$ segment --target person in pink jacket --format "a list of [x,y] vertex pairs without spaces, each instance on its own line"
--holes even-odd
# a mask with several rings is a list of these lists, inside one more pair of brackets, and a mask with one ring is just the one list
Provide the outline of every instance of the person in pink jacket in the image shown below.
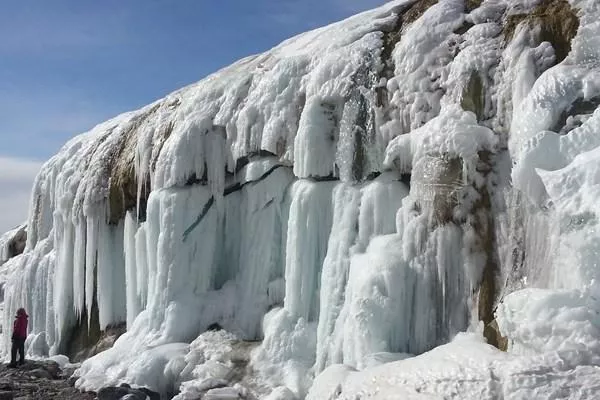
[[17,312],[16,318],[14,322],[13,329],[12,337],[11,360],[9,367],[13,367],[13,368],[17,366],[16,356],[18,351],[20,358],[19,365],[23,365],[25,362],[25,357],[24,350],[25,342],[27,335],[28,316],[24,308],[19,308]]

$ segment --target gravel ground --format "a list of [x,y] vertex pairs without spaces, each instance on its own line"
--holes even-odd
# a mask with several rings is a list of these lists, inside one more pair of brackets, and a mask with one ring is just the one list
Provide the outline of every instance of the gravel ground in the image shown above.
[[43,361],[41,362],[28,360],[25,365],[14,368],[8,368],[6,364],[0,364],[0,400],[48,400],[52,399],[69,400],[92,400],[96,398],[96,393],[82,393],[69,384],[68,378],[68,374],[64,374],[56,363],[49,361]]

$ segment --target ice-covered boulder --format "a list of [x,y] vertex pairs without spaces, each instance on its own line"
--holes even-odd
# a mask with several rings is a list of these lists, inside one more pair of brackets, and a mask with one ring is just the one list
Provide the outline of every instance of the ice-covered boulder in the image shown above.
[[5,233],[0,236],[0,266],[10,259],[23,253],[27,239],[27,225],[24,224],[10,231]]

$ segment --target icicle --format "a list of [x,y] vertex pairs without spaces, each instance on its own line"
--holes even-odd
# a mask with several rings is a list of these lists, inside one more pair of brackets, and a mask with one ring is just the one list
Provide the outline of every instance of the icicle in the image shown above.
[[74,218],[75,230],[75,238],[73,258],[73,295],[74,309],[77,316],[78,317],[82,316],[82,312],[85,308],[85,284],[86,250],[86,238],[87,224],[85,219],[82,215]]
[[134,260],[136,268],[135,270],[136,276],[134,279],[136,283],[136,291],[135,295],[138,297],[140,310],[145,309],[148,300],[149,282],[149,275],[148,256],[146,232],[146,223],[142,223],[135,234],[135,260]]
[[136,258],[136,234],[138,227],[135,217],[131,211],[128,211],[125,218],[124,231],[124,241],[125,271],[126,295],[127,327],[130,329],[135,318],[141,310],[140,300],[138,294],[139,294],[136,267],[137,269]]
[[335,163],[336,145],[339,133],[339,122],[342,111],[339,101],[325,100],[316,96],[308,100],[299,123],[298,133],[295,138],[294,151],[294,174],[300,178],[317,177],[323,177],[335,175],[334,167]]
[[340,184],[333,190],[333,225],[327,248],[327,254],[324,260],[321,281],[319,322],[317,336],[317,352],[316,371],[322,371],[328,363],[341,363],[341,359],[329,359],[328,351],[335,324],[344,303],[344,293],[347,281],[350,259],[350,249],[355,242],[358,234],[357,230],[360,199],[360,190],[347,184]]
[[[238,220],[240,224],[234,228],[239,230],[236,234],[230,230],[225,232],[225,240],[239,240],[239,249],[238,266],[231,276],[238,281],[241,289],[239,300],[238,324],[246,336],[253,339],[260,337],[260,324],[262,317],[268,309],[268,290],[270,281],[281,276],[276,271],[283,262],[281,255],[282,248],[285,244],[281,237],[282,215],[282,210],[285,192],[292,180],[291,172],[287,169],[278,168],[264,180],[246,185],[242,190],[242,195],[237,204],[233,204],[234,209],[243,206]],[[233,211],[231,217],[235,218]],[[227,237],[232,234],[232,238]]]
[[316,183],[306,180],[301,180],[293,184],[291,191],[292,202],[290,207],[286,251],[286,288],[285,307],[293,317],[301,317],[307,320],[314,320],[318,313],[319,304],[318,297],[319,279],[324,258],[326,254],[327,242],[331,227],[331,195],[334,184],[329,182]]
[[60,216],[55,216],[56,232],[55,242],[58,246],[57,262],[56,269],[56,286],[52,303],[55,309],[55,314],[57,334],[57,341],[61,341],[74,318],[73,301],[73,270],[74,248],[74,230],[75,228],[71,222],[70,218],[63,218]]
[[126,313],[125,278],[125,265],[123,247],[123,225],[122,221],[118,226],[110,226],[106,223],[101,222],[98,233],[97,281],[97,295],[100,327],[101,331],[111,324],[125,321]]
[[214,126],[205,137],[206,143],[204,147],[206,151],[205,157],[207,166],[208,183],[216,203],[217,210],[222,215],[224,211],[223,196],[225,188],[225,174],[227,161],[226,158],[226,151],[225,147],[226,141],[226,132],[224,127],[220,126]]
[[88,216],[86,220],[86,244],[85,295],[85,302],[87,310],[88,324],[88,330],[90,327],[92,312],[92,308],[95,300],[97,255],[98,247],[99,221],[101,220],[99,216]]

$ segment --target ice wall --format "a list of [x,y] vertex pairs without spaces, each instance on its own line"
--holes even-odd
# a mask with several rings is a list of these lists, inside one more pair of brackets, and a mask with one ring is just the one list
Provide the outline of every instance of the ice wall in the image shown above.
[[243,340],[262,340],[251,361],[262,391],[280,385],[302,398],[316,375],[334,363],[361,370],[377,359],[393,360],[428,351],[482,320],[488,340],[496,306],[509,292],[528,286],[585,290],[593,295],[597,280],[596,175],[600,89],[598,7],[592,0],[550,1],[570,25],[549,17],[547,2],[490,0],[479,2],[444,0],[434,3],[398,0],[349,19],[293,38],[263,54],[249,57],[142,109],[116,117],[71,140],[43,168],[34,185],[25,253],[7,262],[14,272],[6,286],[4,325],[20,305],[32,311],[32,351],[53,354],[64,352],[71,336],[83,326],[99,330],[124,322],[128,330],[113,348],[85,362],[79,372],[78,387],[89,389],[125,381],[171,393],[181,381],[187,345],[209,328],[223,328]]

